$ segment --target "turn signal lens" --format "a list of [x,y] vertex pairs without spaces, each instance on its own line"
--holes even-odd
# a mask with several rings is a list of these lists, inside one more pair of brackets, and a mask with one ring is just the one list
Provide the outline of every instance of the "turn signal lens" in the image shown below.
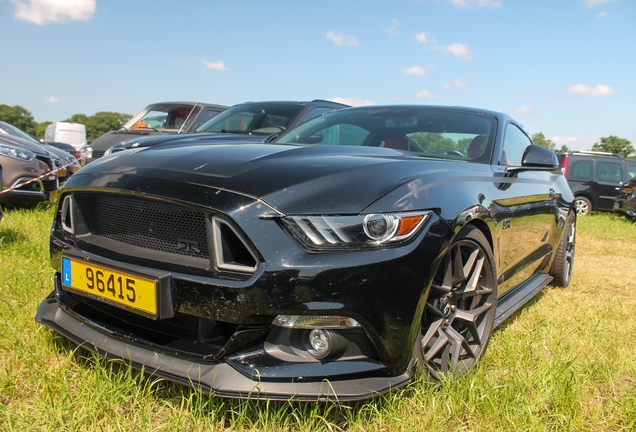
[[359,323],[353,318],[344,316],[324,316],[318,315],[314,316],[310,315],[279,315],[274,320],[272,324],[279,327],[302,329],[314,329],[319,328],[340,329],[356,327],[361,327]]

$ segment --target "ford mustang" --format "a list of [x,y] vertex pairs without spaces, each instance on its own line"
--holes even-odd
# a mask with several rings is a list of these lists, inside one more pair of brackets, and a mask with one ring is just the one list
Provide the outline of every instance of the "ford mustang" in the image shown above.
[[568,286],[574,259],[576,213],[572,194],[552,152],[534,144],[519,124],[506,114],[471,108],[431,106],[377,106],[342,109],[310,120],[269,143],[168,143],[102,158],[74,174],[62,188],[51,234],[51,259],[55,272],[55,290],[40,304],[36,320],[90,350],[125,361],[145,371],[225,397],[295,400],[361,400],[407,385],[416,374],[427,373],[434,379],[469,370],[484,353],[493,330],[547,285]]

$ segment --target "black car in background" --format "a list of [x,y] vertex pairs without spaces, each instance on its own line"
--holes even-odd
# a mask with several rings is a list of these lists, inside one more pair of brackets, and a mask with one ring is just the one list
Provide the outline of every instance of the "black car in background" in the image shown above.
[[631,218],[636,218],[636,176],[623,185],[620,189],[614,201],[614,206],[613,208],[616,213],[619,213]]
[[117,358],[158,375],[226,397],[311,400],[330,398],[353,400],[369,398],[406,385],[418,371],[437,378],[471,368],[485,352],[492,330],[549,284],[569,285],[574,258],[576,214],[573,195],[552,151],[535,145],[517,122],[505,114],[470,108],[426,106],[378,106],[343,109],[311,120],[287,131],[272,143],[184,143],[132,150],[89,164],[73,176],[61,191],[51,237],[51,261],[55,271],[55,289],[41,304],[35,319],[88,349]]
[[162,102],[149,105],[133,117],[118,130],[109,132],[94,140],[90,145],[90,155],[89,162],[102,157],[109,148],[123,141],[157,135],[187,133],[192,131],[205,122],[227,108],[227,106],[206,103],[192,102]]
[[636,175],[636,160],[623,158],[617,154],[587,151],[575,151],[558,155],[562,170],[576,198],[577,215],[585,215],[593,211],[612,211],[614,207],[614,199],[622,185]]
[[274,139],[285,132],[309,120],[322,115],[349,106],[335,102],[322,100],[315,100],[307,102],[273,101],[248,102],[233,106],[196,128],[193,132],[207,135],[203,136],[184,135],[163,137],[144,137],[137,139],[133,139],[117,144],[105,153],[110,154],[134,148],[149,147],[167,143],[171,144],[195,142],[202,143],[204,139],[208,142],[226,141],[241,142],[261,142]]

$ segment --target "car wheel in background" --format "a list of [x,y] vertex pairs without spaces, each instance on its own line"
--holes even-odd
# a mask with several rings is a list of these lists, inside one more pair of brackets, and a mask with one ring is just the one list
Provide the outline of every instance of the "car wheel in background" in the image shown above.
[[553,284],[560,287],[567,287],[570,283],[573,266],[575,251],[576,229],[576,219],[574,214],[570,213],[567,218],[566,225],[560,242],[556,254],[550,273],[554,278]]
[[578,216],[583,216],[589,214],[592,210],[592,205],[590,201],[586,198],[581,196],[575,198],[575,202],[576,210]]
[[437,272],[430,290],[414,350],[414,355],[420,369],[427,369],[436,380],[449,373],[466,371],[476,363],[485,350],[492,332],[497,300],[496,275],[491,249],[487,240],[479,230],[472,226],[459,233],[449,248]]

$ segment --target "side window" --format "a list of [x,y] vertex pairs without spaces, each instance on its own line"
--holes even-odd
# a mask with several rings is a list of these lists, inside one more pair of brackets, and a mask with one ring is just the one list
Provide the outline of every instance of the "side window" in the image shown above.
[[627,171],[629,179],[636,177],[636,165],[627,164]]
[[196,123],[193,126],[193,128],[196,128],[201,125],[208,120],[212,118],[218,114],[220,112],[210,110],[206,110],[201,113],[201,115],[196,119]]
[[593,181],[592,172],[592,160],[581,160],[579,161],[575,161],[571,166],[569,173],[569,177],[574,180],[585,181]]
[[501,164],[509,166],[521,166],[521,162],[523,154],[526,149],[532,143],[529,139],[518,127],[513,124],[507,124],[503,147],[502,161]]
[[597,181],[613,183],[619,183],[622,179],[622,172],[620,163],[612,162],[604,162],[601,161],[597,162],[596,171]]
[[318,107],[311,109],[307,114],[303,120],[303,122],[305,122],[312,119],[320,116],[326,113],[334,111],[334,108],[324,107]]

